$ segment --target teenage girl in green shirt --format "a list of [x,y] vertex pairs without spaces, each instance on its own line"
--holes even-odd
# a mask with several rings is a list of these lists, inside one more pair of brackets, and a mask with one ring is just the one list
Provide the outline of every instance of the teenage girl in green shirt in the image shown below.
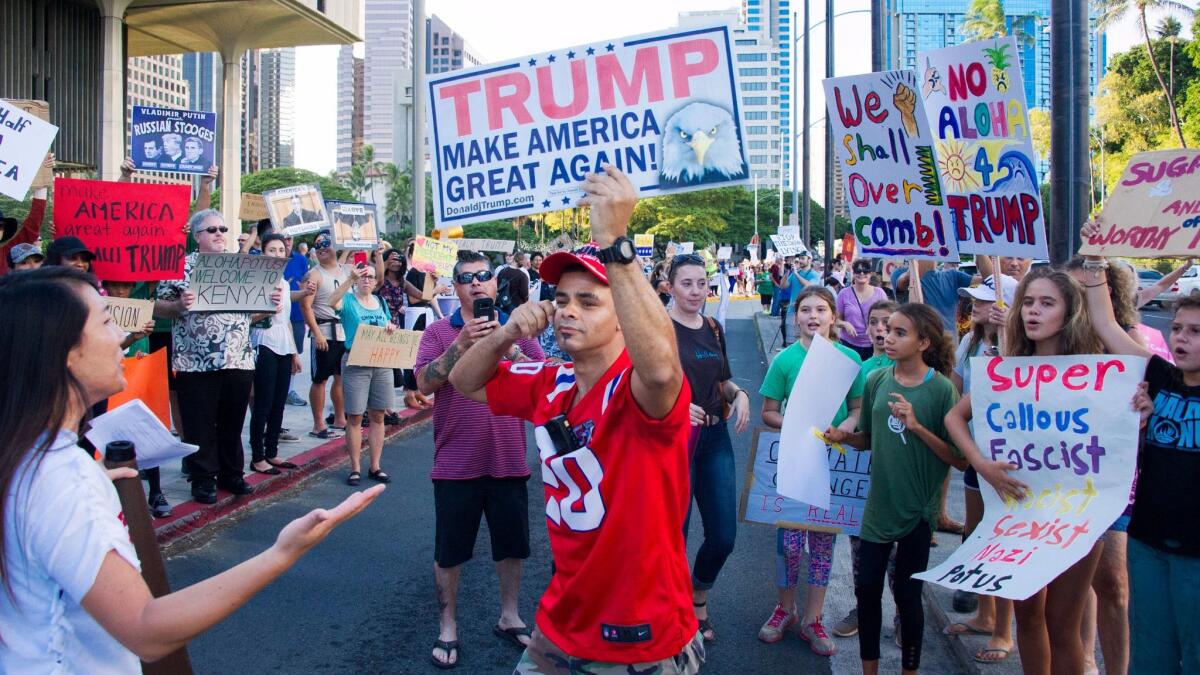
[[864,675],[876,675],[878,671],[884,580],[890,554],[896,546],[894,595],[900,620],[903,673],[918,672],[924,623],[922,603],[922,582],[911,577],[927,568],[932,531],[940,506],[941,487],[950,466],[967,466],[955,450],[944,427],[944,417],[957,401],[959,395],[947,376],[953,366],[953,347],[943,330],[940,315],[927,305],[905,304],[890,317],[884,352],[896,365],[876,370],[869,378],[864,392],[858,432],[851,433],[832,427],[826,433],[828,439],[872,450],[871,484],[862,521],[857,589],[860,650]]

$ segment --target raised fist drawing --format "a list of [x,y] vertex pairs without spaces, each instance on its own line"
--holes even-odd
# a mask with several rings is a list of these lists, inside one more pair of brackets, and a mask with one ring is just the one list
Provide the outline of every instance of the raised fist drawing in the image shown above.
[[916,102],[915,92],[910,88],[901,82],[896,87],[892,102],[900,113],[903,127],[906,132],[909,136],[914,137],[918,136],[918,126],[914,114]]

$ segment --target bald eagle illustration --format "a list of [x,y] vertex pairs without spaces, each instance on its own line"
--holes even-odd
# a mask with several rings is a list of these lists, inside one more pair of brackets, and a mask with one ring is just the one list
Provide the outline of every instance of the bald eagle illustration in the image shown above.
[[728,110],[703,102],[693,102],[680,109],[669,117],[663,130],[662,151],[663,162],[659,182],[660,187],[678,187],[743,177],[748,173],[743,160],[735,122]]

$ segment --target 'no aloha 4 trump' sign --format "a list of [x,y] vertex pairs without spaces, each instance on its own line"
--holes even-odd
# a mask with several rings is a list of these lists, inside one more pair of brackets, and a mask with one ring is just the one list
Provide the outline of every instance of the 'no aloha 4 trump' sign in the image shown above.
[[510,62],[431,77],[428,84],[432,148],[435,218],[438,225],[470,223],[531,214],[570,207],[583,195],[579,185],[588,174],[609,163],[627,174],[641,196],[745,182],[748,178],[728,26],[650,34],[524,57]]

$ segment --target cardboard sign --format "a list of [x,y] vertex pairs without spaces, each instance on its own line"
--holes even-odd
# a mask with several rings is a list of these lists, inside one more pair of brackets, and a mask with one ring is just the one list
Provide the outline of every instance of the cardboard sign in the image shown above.
[[412,368],[415,363],[420,343],[422,332],[418,331],[394,329],[390,332],[383,328],[359,323],[346,365],[400,369]]
[[729,260],[732,255],[732,246],[723,246],[718,249],[717,256],[717,260]]
[[132,159],[136,168],[140,170],[162,171],[193,174],[205,174],[214,163],[216,155],[215,149],[217,114],[212,112],[184,110],[134,105],[132,109],[130,144]]
[[971,359],[972,381],[971,391],[974,438],[985,458],[1010,462],[1018,468],[1008,474],[1030,486],[1026,498],[1019,502],[1004,501],[987,481],[980,481],[986,513],[972,536],[941,565],[913,577],[948,587],[1017,600],[1027,599],[1092,550],[1094,543],[1127,507],[1134,477],[1139,435],[1139,415],[1129,404],[1145,371],[1146,358],[1102,355],[1076,355],[1049,357],[977,357]]
[[774,235],[769,235],[772,241],[778,254],[784,256],[795,256],[807,251],[807,249],[799,239],[783,234],[778,234]]
[[665,253],[667,259],[672,258],[680,253],[679,244],[675,242],[669,242],[666,246]]
[[190,204],[190,186],[100,181],[61,178],[54,182],[54,220],[57,236],[78,236],[96,256],[91,268],[99,279],[116,281],[149,281],[182,279],[187,235],[185,230]]
[[22,202],[42,168],[42,164],[58,132],[58,127],[44,120],[34,111],[28,111],[0,99],[0,193]]
[[131,333],[139,331],[146,323],[152,320],[153,316],[154,301],[129,298],[121,298],[109,296],[105,298],[108,304],[111,318],[115,324],[123,330]]
[[[43,121],[49,122],[49,105],[47,101],[28,99],[2,99],[8,104]],[[45,166],[40,166],[31,184],[30,189],[48,187],[53,184],[54,176],[53,169]]]
[[1041,259],[1048,258],[1045,222],[1025,95],[1017,38],[1009,36],[964,44],[917,54],[925,113],[936,140],[938,174],[941,178],[946,204],[960,252],[994,256],[999,255]]
[[272,226],[276,232],[282,232],[295,236],[316,232],[329,227],[329,220],[318,184],[309,184],[276,189],[263,193]]
[[1098,218],[1102,233],[1082,243],[1079,252],[1083,254],[1148,258],[1195,256],[1200,249],[1200,150],[1175,149],[1140,153],[1132,157],[1119,182],[1110,194]]
[[943,189],[937,170],[935,153],[916,75],[909,69],[827,79],[823,80],[836,155],[840,166],[854,233],[866,257],[889,256],[958,261],[958,251],[943,197]]
[[458,246],[451,240],[438,240],[427,237],[415,237],[413,253],[409,262],[415,268],[427,273],[432,272],[441,278],[449,278],[453,273],[453,268],[457,260]]
[[694,251],[694,242],[683,242],[678,244],[677,245],[677,252],[680,254],[692,254]]
[[289,259],[257,255],[247,255],[232,253],[198,253],[189,278],[189,288],[197,297],[189,312],[224,311],[274,312],[276,308],[270,297],[278,285]]
[[777,234],[787,236],[797,240],[801,239],[800,225],[786,225],[777,227]]
[[836,532],[858,536],[861,529],[861,520],[870,486],[871,453],[844,446],[841,451],[826,445],[830,482],[829,509],[821,509],[785,497],[777,493],[777,472],[779,460],[780,432],[761,429],[756,429],[740,506],[740,519],[745,522],[756,522],[781,527]]
[[654,234],[634,234],[634,241],[637,255],[644,258],[649,258],[653,256],[654,242]]
[[512,253],[515,249],[515,241],[509,240],[485,239],[469,239],[462,238],[454,240],[459,250],[482,251],[491,251],[507,253]]
[[325,201],[327,211],[332,222],[333,239],[335,248],[355,250],[373,250],[379,246],[379,234],[377,209],[375,204],[334,201]]
[[247,193],[242,193],[239,209],[239,219],[245,221],[257,221],[269,219],[270,215],[267,209],[265,200],[261,194]]
[[641,197],[747,182],[749,176],[741,130],[738,92],[733,67],[730,27],[723,26],[671,31],[594,43],[461,71],[430,76],[428,96],[435,223],[439,225],[479,222],[572,207],[583,195],[578,184],[608,163],[626,173]]

